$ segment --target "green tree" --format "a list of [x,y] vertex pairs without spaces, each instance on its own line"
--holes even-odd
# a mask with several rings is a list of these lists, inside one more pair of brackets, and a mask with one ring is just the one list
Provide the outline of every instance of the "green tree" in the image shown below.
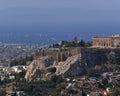
[[76,35],[74,38],[74,42],[77,43],[78,43],[78,40]]
[[78,44],[79,47],[85,47],[85,43],[82,39]]
[[119,96],[120,94],[120,90],[116,89],[114,89],[112,95],[115,96]]
[[67,85],[65,82],[63,82],[56,85],[56,91],[58,91],[58,92],[62,90],[63,88],[64,90]]
[[62,76],[58,76],[54,74],[51,78],[51,81],[55,83],[61,83],[63,81]]
[[88,68],[87,71],[87,78],[91,77],[94,73],[93,69],[92,68]]
[[82,40],[80,41],[81,47],[84,47],[85,46],[85,42]]
[[4,89],[0,89],[0,96],[6,96],[6,90]]
[[92,42],[86,42],[85,45],[85,47],[89,47],[92,46]]
[[58,79],[58,76],[57,75],[53,75],[51,78],[51,82],[52,81],[56,83]]
[[105,77],[102,81],[102,83],[106,86],[108,83],[108,79],[106,78]]
[[120,56],[116,56],[115,58],[116,64],[120,64]]

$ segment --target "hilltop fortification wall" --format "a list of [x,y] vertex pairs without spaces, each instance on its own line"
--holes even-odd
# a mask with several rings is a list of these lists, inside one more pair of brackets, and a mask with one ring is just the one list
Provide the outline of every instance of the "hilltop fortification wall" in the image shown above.
[[120,63],[120,48],[83,48],[81,51],[81,56],[82,60],[81,58],[82,62],[81,60],[82,64],[84,64],[86,66],[92,67],[96,65],[106,64],[115,63],[113,64],[118,63]]
[[44,56],[48,56],[52,57],[55,61],[60,62],[61,61],[65,61],[68,57],[73,56],[80,54],[81,50],[81,48],[79,47],[75,48],[62,48],[64,49],[56,48],[49,48],[45,50],[38,52],[37,51],[34,55],[34,59],[36,59]]
[[54,60],[58,62],[65,61],[68,57],[78,55],[80,54],[81,58],[81,62],[82,66],[87,66],[92,67],[96,65],[111,63],[116,63],[120,62],[120,48],[92,48],[94,47],[87,48],[83,48],[77,47],[79,48],[68,48],[64,49],[54,48],[50,48],[46,50],[39,52],[40,53],[36,55],[36,53],[34,56],[36,59],[44,56],[49,56],[53,58]]

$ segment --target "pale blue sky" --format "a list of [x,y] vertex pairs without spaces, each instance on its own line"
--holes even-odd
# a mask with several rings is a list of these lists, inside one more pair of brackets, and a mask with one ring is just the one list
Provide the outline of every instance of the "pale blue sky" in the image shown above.
[[20,24],[39,23],[49,23],[56,22],[54,23],[65,22],[77,22],[86,23],[103,22],[119,22],[120,20],[120,1],[118,0],[0,0],[0,22],[1,20],[0,25],[3,24],[11,24],[9,23],[16,24]]

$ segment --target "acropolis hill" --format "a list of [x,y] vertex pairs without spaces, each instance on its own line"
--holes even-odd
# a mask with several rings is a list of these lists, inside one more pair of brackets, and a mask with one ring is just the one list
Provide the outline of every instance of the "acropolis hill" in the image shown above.
[[[120,36],[118,35],[113,35],[115,36],[107,37],[94,37],[93,40],[93,45],[89,47],[72,47],[52,48],[54,47],[46,49],[39,52],[37,52],[34,54],[34,58],[33,62],[29,65],[28,70],[25,77],[26,79],[30,79],[35,76],[37,75],[37,76],[42,78],[41,76],[49,77],[49,74],[51,77],[53,73],[57,75],[64,75],[65,77],[72,76],[76,76],[86,74],[86,68],[90,67],[88,68],[94,67],[97,65],[108,64],[107,66],[106,69],[105,70],[107,71],[114,70],[114,68],[115,67],[113,67],[109,70],[107,67],[109,67],[109,64],[118,64],[120,63],[120,50],[119,46],[120,42]],[[38,69],[44,74],[40,75],[36,73]],[[119,68],[118,66],[115,68]],[[53,71],[54,69],[54,73]]]
[[113,36],[100,37],[96,36],[98,37],[94,37],[92,38],[93,40],[92,46],[86,47],[59,47],[59,46],[56,48],[49,48],[45,50],[38,52],[34,54],[34,58],[36,58],[46,56],[50,56],[55,60],[58,62],[65,61],[68,57],[73,56],[80,54],[82,55],[83,51],[84,50],[91,49],[95,50],[93,49],[102,48],[116,48],[120,47],[120,35],[111,35]]

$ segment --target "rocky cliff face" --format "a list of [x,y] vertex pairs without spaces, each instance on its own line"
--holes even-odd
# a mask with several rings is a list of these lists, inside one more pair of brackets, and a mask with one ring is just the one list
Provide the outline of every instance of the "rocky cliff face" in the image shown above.
[[27,71],[25,77],[27,80],[38,79],[36,78],[44,77],[44,76],[47,72],[47,67],[51,66],[52,64],[53,66],[54,61],[51,57],[45,56],[46,57],[42,57],[38,59],[33,61],[29,66]]
[[61,74],[65,77],[73,76],[77,76],[80,75],[85,74],[85,71],[84,66],[81,65],[81,59],[80,55],[75,55],[77,56],[72,56],[68,58],[65,62],[59,62],[57,66],[56,67],[57,71],[56,69],[56,74],[58,75],[62,75]]
[[54,74],[59,75],[63,75],[64,77],[73,76],[77,76],[81,74],[85,74],[85,72],[84,68],[81,64],[81,59],[80,55],[75,55],[77,56],[72,56],[67,59],[66,61],[57,63],[56,65],[56,63],[52,58],[47,56],[39,58],[39,59],[33,61],[29,66],[26,74],[25,77],[28,80],[30,80],[38,78],[40,79],[43,78],[47,79],[48,78]]
[[96,65],[107,64],[120,63],[120,48],[83,48],[81,52],[81,55],[82,59],[81,60],[83,61],[81,61],[83,65],[87,65],[89,67],[94,67]]
[[[76,76],[87,73],[86,72],[86,68],[91,67],[95,67],[96,65],[107,64],[115,64],[119,63],[120,65],[120,49],[118,48],[83,48],[80,53],[77,54],[79,55],[75,55],[67,58],[65,61],[59,62],[51,56],[48,56],[40,57],[33,61],[29,66],[27,72],[25,76],[25,78],[31,80],[31,79],[42,78],[50,78],[53,74],[60,75],[65,76],[63,77]],[[108,72],[110,68],[105,67],[103,68],[99,69],[101,70],[108,70]],[[112,70],[114,70],[113,68]]]

